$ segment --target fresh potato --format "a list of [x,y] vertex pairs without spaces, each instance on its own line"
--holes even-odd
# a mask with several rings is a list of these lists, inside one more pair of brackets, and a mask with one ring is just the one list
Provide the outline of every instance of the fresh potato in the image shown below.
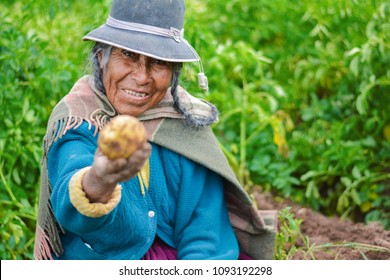
[[137,118],[127,115],[120,115],[111,119],[111,120],[101,131],[98,140],[98,144],[99,148],[105,156],[106,155],[109,159],[123,158],[127,158],[131,156],[147,139],[146,131],[143,125]]

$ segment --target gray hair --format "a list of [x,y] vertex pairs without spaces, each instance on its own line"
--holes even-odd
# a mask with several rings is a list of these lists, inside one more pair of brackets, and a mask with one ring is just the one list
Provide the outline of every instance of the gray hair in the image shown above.
[[[91,51],[89,61],[89,65],[90,65],[92,69],[91,70],[94,83],[96,88],[103,93],[106,94],[106,91],[103,84],[102,71],[106,66],[109,60],[111,53],[113,47],[110,45],[98,42],[96,42]],[[102,57],[101,62],[99,62],[99,56],[101,53]]]
[[[182,62],[177,63],[173,63],[172,77],[171,84],[171,94],[173,98],[174,104],[173,103],[174,109],[184,116],[186,120],[191,126],[196,127],[202,127],[209,126],[217,120],[218,116],[218,112],[215,106],[210,103],[212,115],[207,118],[202,118],[196,117],[192,114],[186,110],[186,109],[180,101],[180,99],[177,93],[177,87],[179,86],[179,82],[182,66]],[[106,91],[103,84],[102,71],[106,66],[109,60],[113,46],[104,43],[96,42],[92,49],[90,54],[89,63],[92,69],[91,70],[94,83],[96,88],[103,93],[106,94]],[[101,62],[99,62],[99,55],[102,54]]]

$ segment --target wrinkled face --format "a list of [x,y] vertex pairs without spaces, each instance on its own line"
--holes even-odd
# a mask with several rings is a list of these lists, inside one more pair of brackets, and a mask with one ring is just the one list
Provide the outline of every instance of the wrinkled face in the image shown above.
[[156,105],[164,96],[171,82],[172,76],[172,63],[156,59],[129,51],[113,47],[111,55],[107,64],[103,71],[103,84],[106,90],[107,97],[117,111],[121,114],[125,114],[134,116],[138,116],[150,108]]

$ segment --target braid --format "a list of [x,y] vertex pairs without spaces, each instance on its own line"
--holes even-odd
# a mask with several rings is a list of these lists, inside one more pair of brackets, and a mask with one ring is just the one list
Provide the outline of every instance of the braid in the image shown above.
[[192,114],[187,111],[180,101],[180,99],[177,93],[177,89],[179,82],[179,77],[181,72],[181,68],[182,64],[180,63],[175,63],[173,67],[173,73],[171,89],[171,93],[174,102],[173,105],[176,110],[185,117],[186,121],[192,126],[197,128],[202,127],[209,126],[217,120],[218,116],[218,110],[214,105],[210,104],[212,112],[212,116],[207,118],[196,117]]

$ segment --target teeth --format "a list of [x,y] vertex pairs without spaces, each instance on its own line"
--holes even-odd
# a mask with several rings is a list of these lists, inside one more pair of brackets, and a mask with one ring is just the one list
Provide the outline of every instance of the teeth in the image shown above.
[[147,96],[147,94],[133,91],[131,90],[125,90],[126,93],[133,96],[139,97],[143,97]]

